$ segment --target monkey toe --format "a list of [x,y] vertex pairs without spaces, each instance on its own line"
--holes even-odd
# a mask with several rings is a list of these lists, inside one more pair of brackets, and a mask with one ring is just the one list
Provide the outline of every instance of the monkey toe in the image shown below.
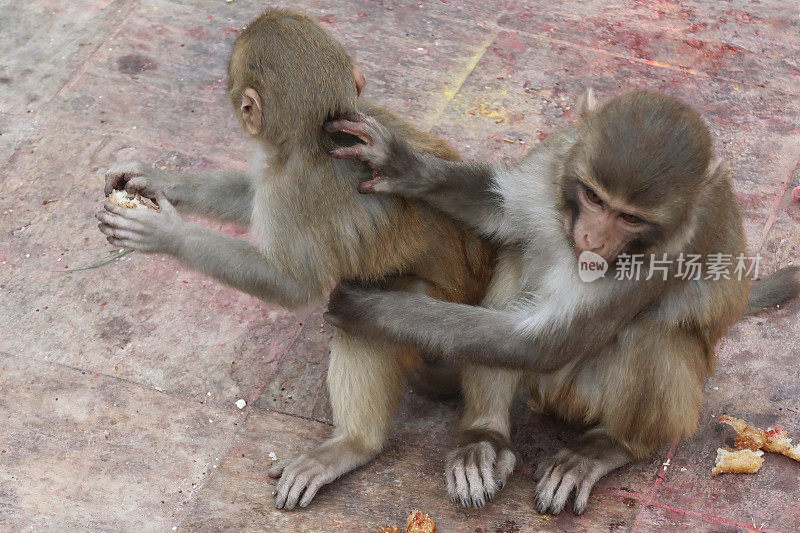
[[270,478],[276,479],[280,478],[284,471],[286,464],[286,460],[276,464],[269,468],[267,473]]
[[504,456],[504,462],[498,472],[497,467],[497,454],[493,445],[488,442],[477,442],[460,447],[448,453],[447,466],[445,473],[451,502],[467,507],[481,508],[494,498],[496,491],[500,489],[510,471],[509,466],[513,469],[513,460],[509,462],[508,455]]

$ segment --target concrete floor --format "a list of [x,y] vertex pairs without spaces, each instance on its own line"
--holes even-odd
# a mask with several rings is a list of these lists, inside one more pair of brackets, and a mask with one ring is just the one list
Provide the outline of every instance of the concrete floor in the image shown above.
[[[253,0],[11,1],[0,4],[0,444],[0,530],[98,530],[253,529],[269,531],[375,531],[379,525],[400,523],[413,507],[431,514],[443,532],[734,530],[800,530],[800,464],[772,455],[757,476],[709,476],[717,446],[732,442],[732,433],[714,422],[726,412],[764,426],[778,424],[800,439],[800,302],[739,323],[720,344],[718,370],[708,381],[697,435],[611,474],[598,485],[586,515],[539,516],[532,507],[532,472],[538,460],[576,434],[557,421],[530,413],[521,401],[514,407],[519,470],[495,502],[480,511],[451,506],[440,474],[457,403],[434,403],[408,393],[385,455],[320,493],[308,510],[276,512],[270,498],[274,482],[265,475],[271,452],[281,458],[312,448],[332,431],[324,383],[328,329],[318,310],[294,314],[235,292],[160,257],[130,254],[97,269],[64,271],[101,262],[110,253],[92,215],[101,205],[102,172],[113,163],[136,158],[174,169],[242,166],[248,152],[227,103],[225,69],[232,39],[266,4]],[[452,140],[467,157],[513,160],[572,116],[571,105],[588,84],[603,97],[640,87],[661,89],[693,103],[709,122],[719,151],[731,162],[751,250],[763,254],[763,272],[797,260],[800,247],[800,204],[786,193],[800,183],[800,10],[795,0],[639,0],[554,2],[427,0],[421,2],[296,0],[284,3],[309,12],[342,41],[369,77],[366,95]],[[241,397],[249,403],[241,412],[233,404]]]

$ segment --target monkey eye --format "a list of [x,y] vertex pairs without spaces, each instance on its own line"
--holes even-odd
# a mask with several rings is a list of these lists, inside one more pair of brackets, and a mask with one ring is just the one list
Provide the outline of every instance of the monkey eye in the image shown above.
[[586,198],[592,203],[599,206],[603,205],[602,199],[597,195],[595,191],[587,187],[585,190]]
[[635,225],[645,222],[639,217],[631,214],[625,213],[621,213],[620,218],[626,223]]

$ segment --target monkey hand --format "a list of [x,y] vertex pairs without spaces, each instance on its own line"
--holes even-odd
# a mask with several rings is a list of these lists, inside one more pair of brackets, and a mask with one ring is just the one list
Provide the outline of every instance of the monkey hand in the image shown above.
[[423,191],[415,190],[424,184],[417,178],[415,170],[418,159],[412,148],[402,139],[391,132],[375,118],[359,113],[354,116],[329,122],[324,126],[327,132],[342,132],[358,137],[364,143],[335,148],[329,154],[336,158],[360,160],[369,164],[373,171],[371,179],[360,183],[357,191],[366,194],[371,193],[398,194],[408,196],[419,196]]
[[104,205],[104,210],[97,213],[96,218],[101,222],[98,226],[101,232],[107,236],[107,240],[114,246],[150,253],[166,253],[175,255],[186,234],[186,224],[177,211],[160,192],[155,199],[160,211],[148,209],[131,209],[106,201]]
[[104,192],[107,197],[115,190],[124,188],[130,194],[138,193],[142,196],[153,200],[159,192],[167,193],[170,187],[165,173],[157,171],[140,162],[128,162],[114,166],[105,173],[105,181]]
[[453,503],[459,503],[465,507],[482,508],[487,501],[491,501],[496,493],[504,486],[508,477],[513,471],[516,459],[507,439],[495,431],[474,429],[463,432],[459,438],[459,446],[447,454],[445,471],[448,493]]
[[327,322],[341,329],[352,332],[365,330],[370,322],[370,305],[387,291],[367,287],[353,282],[346,281],[341,283],[331,292],[327,311],[323,316]]

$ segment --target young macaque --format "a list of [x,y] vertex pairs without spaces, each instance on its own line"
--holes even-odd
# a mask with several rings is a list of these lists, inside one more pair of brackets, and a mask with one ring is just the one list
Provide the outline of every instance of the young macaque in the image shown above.
[[[399,290],[410,290],[453,302],[479,304],[491,276],[492,250],[469,229],[424,203],[397,198],[358,195],[354,187],[369,176],[369,167],[361,162],[333,160],[327,153],[340,142],[357,142],[356,138],[324,131],[323,123],[334,116],[362,110],[405,139],[418,151],[452,161],[459,157],[445,142],[417,129],[388,112],[358,99],[366,77],[351,61],[343,48],[309,17],[288,10],[271,9],[244,28],[234,47],[229,68],[230,97],[237,117],[261,148],[249,172],[227,171],[168,173],[137,163],[118,166],[106,172],[106,196],[119,187],[157,201],[162,211],[130,210],[108,202],[98,216],[101,230],[115,246],[172,255],[190,267],[251,295],[294,309],[320,301],[341,279],[356,279]],[[425,375],[419,351],[338,331],[333,338],[327,379],[335,428],[333,437],[314,450],[271,468],[268,475],[280,478],[275,489],[276,508],[306,507],[321,487],[372,459],[380,450],[406,374]],[[182,211],[250,225],[256,245],[183,220]]]
[[[326,319],[353,334],[371,335],[437,353],[450,360],[470,362],[462,383],[466,404],[457,448],[449,456],[445,474],[452,499],[480,507],[506,480],[510,431],[509,408],[517,386],[530,391],[533,405],[587,428],[583,436],[539,465],[535,498],[538,512],[560,513],[574,490],[574,513],[584,512],[593,485],[606,473],[696,430],[703,381],[714,369],[716,341],[740,318],[748,303],[749,280],[732,272],[718,279],[681,275],[681,262],[692,253],[708,261],[714,253],[735,259],[745,252],[743,228],[726,166],[712,156],[712,142],[706,125],[690,106],[661,93],[642,91],[621,95],[599,107],[590,91],[581,99],[579,121],[552,134],[518,164],[510,166],[445,161],[414,149],[370,117],[360,115],[332,122],[327,129],[357,135],[365,143],[333,150],[333,156],[366,160],[375,168],[373,178],[359,185],[359,191],[421,199],[472,226],[502,247],[492,282],[482,307],[436,301],[427,297],[344,284],[332,294]],[[788,268],[753,286],[748,313],[798,295],[800,284],[797,268]],[[608,275],[587,283],[579,278],[579,258],[586,253],[609,264]],[[641,276],[615,276],[634,255],[642,254]]]

